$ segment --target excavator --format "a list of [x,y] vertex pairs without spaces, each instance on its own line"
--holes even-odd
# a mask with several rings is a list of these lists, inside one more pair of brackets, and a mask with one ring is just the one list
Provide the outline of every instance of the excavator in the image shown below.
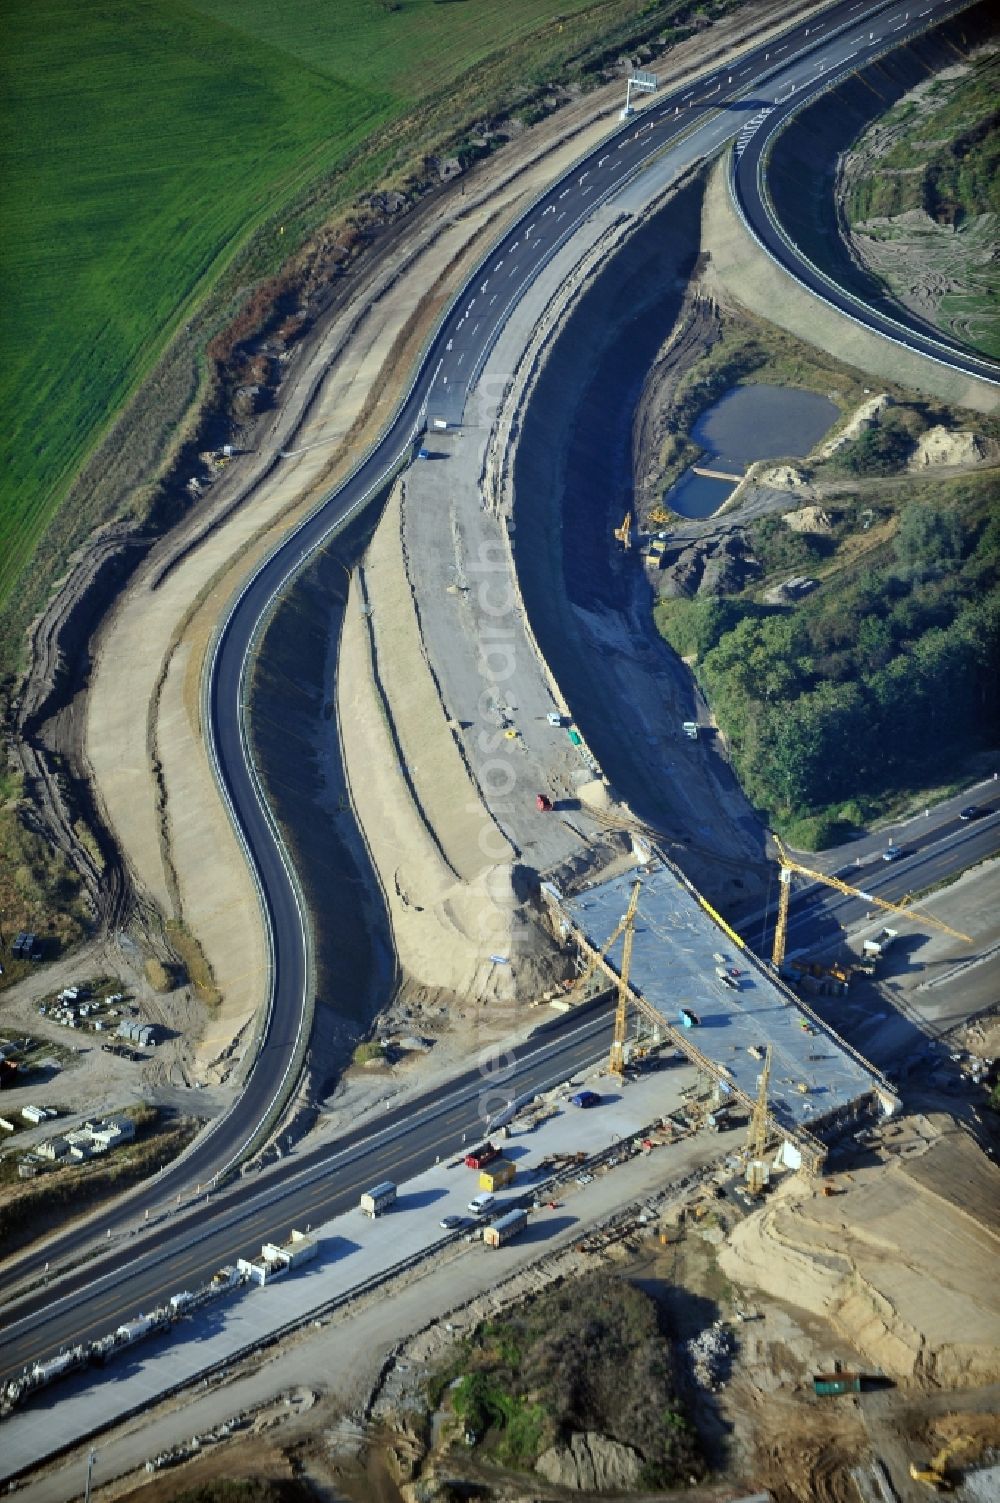
[[910,1475],[913,1480],[922,1482],[941,1492],[952,1491],[955,1485],[948,1473],[949,1461],[955,1453],[974,1443],[973,1437],[961,1435],[944,1445],[927,1463],[926,1467],[918,1467],[915,1462],[910,1463]]

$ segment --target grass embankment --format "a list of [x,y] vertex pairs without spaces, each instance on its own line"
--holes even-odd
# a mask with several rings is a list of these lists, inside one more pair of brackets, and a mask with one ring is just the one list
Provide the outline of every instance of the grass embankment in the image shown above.
[[530,1298],[498,1319],[480,1325],[433,1376],[428,1395],[435,1409],[447,1395],[463,1429],[481,1440],[478,1454],[508,1467],[531,1469],[541,1453],[577,1432],[596,1432],[637,1449],[643,1457],[640,1487],[668,1487],[705,1474],[698,1443],[676,1391],[670,1342],[660,1331],[656,1306],[650,1298],[623,1281],[597,1271]]
[[[920,280],[940,286],[937,321],[992,357],[1000,358],[1000,320],[997,313],[1000,277],[994,251],[1000,207],[1000,118],[995,107],[1000,80],[1000,54],[981,57],[970,70],[924,83],[854,143],[847,167],[844,212],[865,253],[868,241],[876,270],[894,292],[904,295]],[[927,217],[914,222],[914,210]],[[893,259],[892,246],[902,252]]]
[[[42,1170],[35,1179],[22,1180],[18,1177],[17,1154],[8,1154],[0,1164],[0,1241],[6,1255],[33,1242],[70,1216],[78,1216],[109,1200],[172,1162],[194,1137],[198,1124],[186,1121],[164,1128],[159,1125],[160,1112],[152,1106],[137,1106],[116,1114],[133,1119],[136,1125],[136,1138],[104,1155],[73,1165]],[[58,1122],[52,1122],[52,1136],[58,1135]]]
[[[549,80],[573,81],[615,55],[625,42],[669,33],[668,21],[695,8],[685,0],[663,5],[655,17],[637,16],[631,0],[511,0],[499,9],[482,0],[456,5],[427,0],[292,0],[278,8],[264,0],[123,0],[112,9],[47,0],[13,0],[7,8],[0,119],[4,184],[2,399],[7,422],[8,456],[0,533],[0,609],[14,629],[1,635],[0,671],[14,667],[21,629],[70,550],[98,520],[138,500],[114,497],[110,484],[61,524],[44,551],[39,550],[81,461],[178,331],[215,287],[220,328],[256,279],[276,270],[315,225],[372,190],[427,170],[423,155],[445,144],[467,162],[482,149],[469,132],[474,121],[520,108],[525,119]],[[176,428],[198,385],[190,367],[173,395]],[[168,436],[136,434],[136,442],[163,446]]]
[[79,941],[86,929],[86,907],[79,878],[64,857],[30,826],[30,808],[23,798],[20,779],[10,772],[0,774],[0,938],[2,945],[0,992],[28,973],[32,962],[15,959],[10,953],[10,945],[19,931],[35,932],[42,945],[44,959],[52,959]]
[[[695,660],[695,672],[728,743],[745,792],[794,844],[811,850],[844,838],[911,794],[953,784],[978,753],[1000,742],[1000,695],[994,666],[1000,653],[1000,519],[995,512],[996,471],[945,477],[907,473],[906,467],[920,434],[933,424],[969,428],[996,439],[996,420],[949,412],[899,394],[879,424],[805,472],[821,489],[820,514],[804,532],[789,527],[783,516],[770,515],[747,522],[746,535],[759,571],[739,592],[663,600],[656,607],[657,625],[676,651]],[[724,323],[723,337],[709,358],[709,385],[700,385],[701,365],[689,372],[684,421],[689,422],[723,389],[710,378],[713,370],[733,374],[755,349],[754,378],[791,368],[816,389],[858,393],[859,375],[843,371],[836,386],[827,383],[827,365],[808,352],[790,367],[781,355],[790,338],[734,316]],[[810,592],[792,603],[768,604],[770,588],[795,575],[816,581]]]

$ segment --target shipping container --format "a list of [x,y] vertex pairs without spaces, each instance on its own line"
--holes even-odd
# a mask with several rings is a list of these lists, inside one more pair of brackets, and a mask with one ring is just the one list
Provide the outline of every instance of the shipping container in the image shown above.
[[386,1211],[395,1203],[397,1196],[397,1187],[392,1181],[386,1181],[380,1183],[361,1195],[359,1204],[362,1212],[374,1218]]
[[483,1240],[486,1245],[496,1248],[502,1246],[519,1235],[526,1227],[528,1219],[526,1211],[522,1209],[517,1209],[506,1214],[484,1230]]
[[510,1161],[503,1158],[497,1158],[486,1168],[480,1171],[479,1184],[481,1190],[492,1192],[503,1188],[509,1185],[514,1181],[516,1173],[515,1165]]

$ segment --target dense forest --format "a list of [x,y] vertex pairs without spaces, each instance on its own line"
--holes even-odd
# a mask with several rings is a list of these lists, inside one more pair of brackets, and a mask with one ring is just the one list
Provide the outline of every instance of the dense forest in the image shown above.
[[[816,576],[816,588],[794,605],[768,606],[754,594],[666,601],[656,611],[661,629],[678,652],[696,659],[695,672],[725,736],[747,793],[796,844],[814,848],[844,837],[903,792],[957,781],[972,753],[997,745],[1000,726],[1000,516],[990,504],[995,475],[948,482],[916,481],[830,503],[827,534],[793,532],[778,515],[751,522],[747,534],[766,578],[782,571]],[[841,470],[872,473],[885,451],[866,456],[866,439],[838,457]]]

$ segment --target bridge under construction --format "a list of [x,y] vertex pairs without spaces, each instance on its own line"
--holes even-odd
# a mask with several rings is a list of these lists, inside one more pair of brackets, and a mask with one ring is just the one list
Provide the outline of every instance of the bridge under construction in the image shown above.
[[746,945],[670,862],[657,859],[566,899],[549,883],[543,889],[558,931],[575,939],[584,955],[618,981],[623,940],[620,935],[608,949],[607,939],[621,928],[638,880],[637,903],[632,903],[630,954],[626,978],[630,1008],[720,1086],[721,1092],[754,1109],[763,1055],[770,1044],[772,1056],[767,1106],[772,1131],[783,1144],[787,1164],[820,1173],[826,1158],[826,1141],[860,1118],[894,1111],[899,1103],[889,1082],[790,990]]

